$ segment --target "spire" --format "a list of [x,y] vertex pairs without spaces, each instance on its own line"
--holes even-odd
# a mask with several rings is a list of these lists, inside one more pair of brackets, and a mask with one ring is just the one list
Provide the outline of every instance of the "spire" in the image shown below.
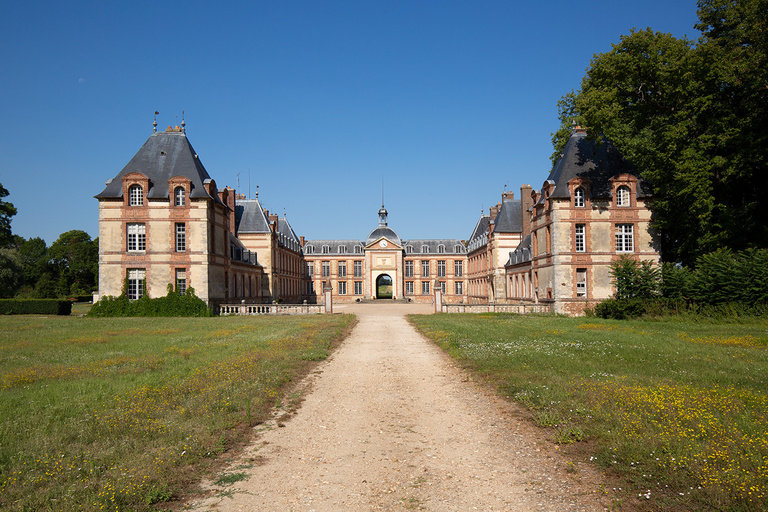
[[378,213],[379,219],[379,226],[387,226],[387,219],[388,213],[382,202],[382,206]]
[[153,127],[153,133],[156,133],[157,129],[157,125],[156,116],[160,113],[157,111],[156,110],[154,114]]

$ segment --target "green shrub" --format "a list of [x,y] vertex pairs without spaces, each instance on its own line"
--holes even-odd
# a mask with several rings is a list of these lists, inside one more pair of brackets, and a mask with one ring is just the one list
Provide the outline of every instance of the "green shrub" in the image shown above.
[[94,304],[88,315],[98,317],[209,317],[211,313],[206,303],[195,295],[194,291],[191,287],[183,294],[176,292],[169,284],[167,296],[151,299],[146,294],[137,300],[131,302],[124,293],[117,297],[106,296]]
[[596,316],[607,319],[623,319],[636,318],[645,314],[645,301],[641,299],[607,299],[596,305],[594,309]]
[[0,314],[12,315],[25,314],[48,315],[70,315],[72,304],[69,300],[46,299],[0,299]]

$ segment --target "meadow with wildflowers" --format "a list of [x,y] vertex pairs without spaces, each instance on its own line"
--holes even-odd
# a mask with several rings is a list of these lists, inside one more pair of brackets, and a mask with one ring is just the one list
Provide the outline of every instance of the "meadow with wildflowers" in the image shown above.
[[324,358],[356,321],[350,315],[241,318],[149,318],[0,317],[0,510],[154,510],[166,507],[213,469],[218,455],[247,441],[251,425],[264,420],[289,383],[304,374],[313,362]]
[[674,320],[630,321],[496,314],[411,316],[411,321],[424,334],[473,371],[495,386],[502,395],[527,407],[532,421],[550,432],[552,439],[568,457],[600,465],[614,484],[603,490],[612,494],[618,510],[681,510],[768,511],[768,318],[733,324]]

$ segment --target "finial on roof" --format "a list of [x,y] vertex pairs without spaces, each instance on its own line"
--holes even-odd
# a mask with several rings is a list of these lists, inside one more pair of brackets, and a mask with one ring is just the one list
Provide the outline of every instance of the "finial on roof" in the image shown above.
[[258,199],[259,191],[258,192],[259,187],[258,185],[256,186],[255,199]]
[[157,111],[154,112],[153,127],[153,133],[156,133],[157,129],[157,125],[156,116],[160,113]]
[[184,134],[185,132],[185,124],[184,115],[184,111],[182,111],[182,115],[181,130]]

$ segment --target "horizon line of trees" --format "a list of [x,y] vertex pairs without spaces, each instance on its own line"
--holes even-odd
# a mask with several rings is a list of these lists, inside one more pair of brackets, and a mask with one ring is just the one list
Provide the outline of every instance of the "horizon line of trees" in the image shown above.
[[61,234],[49,247],[41,237],[26,238],[12,234],[11,221],[17,210],[13,204],[4,200],[10,193],[0,184],[0,297],[43,298],[55,298],[88,295],[96,290],[98,282],[98,238],[92,239],[87,232],[80,230],[71,230]]

